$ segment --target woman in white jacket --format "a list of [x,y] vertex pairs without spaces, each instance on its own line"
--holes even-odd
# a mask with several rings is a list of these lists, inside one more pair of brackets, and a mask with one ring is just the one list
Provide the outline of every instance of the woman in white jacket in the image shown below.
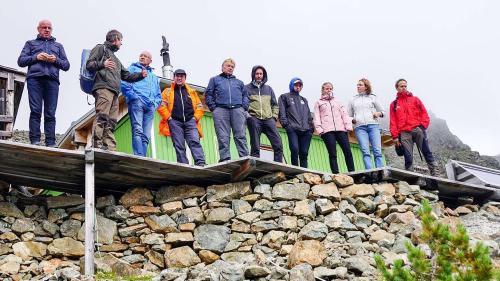
[[320,99],[315,103],[314,112],[314,124],[316,132],[322,137],[326,146],[329,155],[329,159],[331,170],[334,174],[339,173],[337,159],[336,143],[338,142],[344,154],[346,164],[349,171],[354,171],[354,163],[348,139],[347,131],[352,130],[352,122],[345,108],[332,94],[333,86],[331,82],[325,82],[322,86]]
[[348,110],[349,116],[353,118],[354,130],[363,155],[363,161],[366,169],[372,169],[372,160],[370,150],[370,143],[372,147],[375,163],[375,167],[383,167],[381,144],[381,136],[378,118],[384,117],[384,112],[381,107],[372,91],[371,85],[369,80],[362,78],[357,82],[357,92],[359,93],[352,98],[348,106]]

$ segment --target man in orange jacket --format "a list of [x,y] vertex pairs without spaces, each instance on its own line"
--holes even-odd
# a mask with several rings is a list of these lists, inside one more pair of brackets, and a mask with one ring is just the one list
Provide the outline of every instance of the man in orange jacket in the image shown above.
[[162,104],[157,110],[162,117],[159,128],[161,134],[172,137],[172,141],[175,149],[178,163],[189,164],[186,154],[185,141],[190,149],[196,166],[205,166],[205,156],[200,141],[202,134],[202,130],[200,121],[204,114],[203,106],[198,94],[185,83],[186,79],[186,72],[180,68],[174,71],[174,81],[170,88],[166,88],[162,93]]

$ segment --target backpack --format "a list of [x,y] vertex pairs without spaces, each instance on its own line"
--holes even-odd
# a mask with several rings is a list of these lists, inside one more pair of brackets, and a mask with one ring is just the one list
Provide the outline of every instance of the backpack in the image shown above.
[[[80,79],[80,87],[83,92],[87,94],[92,94],[92,91],[94,84],[95,77],[97,72],[95,71],[91,71],[87,70],[86,65],[90,55],[91,51],[91,50],[87,49],[83,49],[82,52],[81,56]],[[101,62],[103,62],[106,55],[106,48],[103,44],[103,57],[101,58]]]

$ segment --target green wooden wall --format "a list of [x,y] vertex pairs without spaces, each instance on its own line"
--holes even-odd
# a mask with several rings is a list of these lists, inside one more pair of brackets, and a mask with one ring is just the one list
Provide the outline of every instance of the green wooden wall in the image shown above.
[[[218,162],[217,140],[213,123],[212,114],[207,111],[202,119],[202,125],[204,136],[201,140],[205,155],[207,164],[212,164]],[[309,164],[309,168],[320,171],[330,172],[328,153],[323,141],[320,137],[315,135],[311,142],[308,160]],[[156,158],[169,161],[176,161],[176,157],[171,138],[163,136],[158,133],[158,128],[161,117],[156,112],[154,121],[156,152]],[[121,119],[116,128],[115,135],[117,142],[117,149],[118,151],[132,154],[131,129],[130,121],[128,115]],[[357,144],[351,144],[351,148],[353,155],[356,170],[364,170],[361,150]],[[289,163],[290,155],[287,135],[284,129],[278,128],[283,143],[285,160]],[[342,151],[337,144],[338,161],[340,172],[347,172],[347,169]],[[237,159],[238,155],[234,142],[231,141],[231,153],[232,159]],[[271,145],[266,136],[262,135],[261,140],[262,144]],[[151,143],[148,149],[148,157],[152,156]],[[250,146],[249,137],[247,132],[247,138],[248,146]]]

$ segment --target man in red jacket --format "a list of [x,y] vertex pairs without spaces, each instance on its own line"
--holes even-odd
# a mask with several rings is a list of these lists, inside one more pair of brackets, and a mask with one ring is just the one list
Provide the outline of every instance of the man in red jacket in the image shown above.
[[397,92],[397,96],[390,106],[390,128],[391,134],[397,146],[402,145],[404,149],[405,169],[413,172],[413,146],[415,142],[417,149],[422,153],[428,166],[431,175],[436,177],[437,171],[437,167],[432,153],[429,148],[426,130],[429,126],[430,120],[425,107],[419,98],[407,91],[407,81],[404,79],[398,79],[395,85]]

